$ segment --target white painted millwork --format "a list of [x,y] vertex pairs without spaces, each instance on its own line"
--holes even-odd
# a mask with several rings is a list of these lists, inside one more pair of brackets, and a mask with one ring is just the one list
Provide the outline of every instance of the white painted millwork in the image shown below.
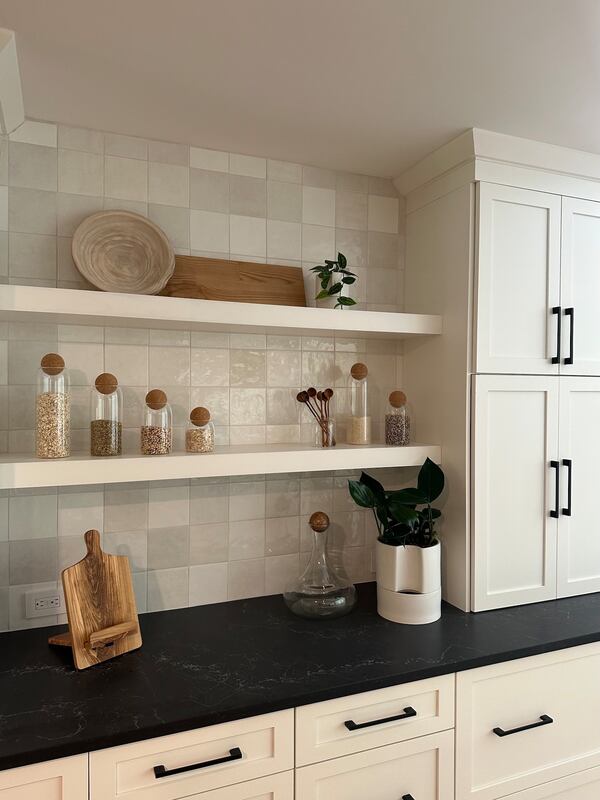
[[[454,675],[448,675],[383,689],[301,707],[296,710],[296,765],[301,766],[366,750],[452,728],[454,724]],[[347,720],[361,725],[381,719],[380,724],[350,730],[344,725]],[[417,713],[399,721],[393,718],[404,713],[408,707]]]
[[474,403],[472,493],[474,538],[473,543],[473,606],[476,611],[552,599],[556,596],[556,560],[558,519],[549,515],[561,498],[555,497],[555,469],[550,468],[550,461],[559,459],[559,381],[556,377],[479,375],[474,378]]
[[[98,751],[90,754],[90,800],[174,800],[294,768],[294,714],[293,709],[274,713]],[[155,777],[154,766],[163,765],[168,771],[228,756],[233,747],[241,750],[242,758],[161,778]]]
[[88,754],[82,754],[76,756],[39,763],[0,772],[0,800],[85,800],[88,796]]
[[185,797],[184,800],[294,800],[294,770],[276,774],[206,792]]
[[558,363],[552,363],[552,356],[556,354],[558,316],[551,314],[551,309],[560,305],[560,275],[561,197],[507,186],[481,183],[478,187],[478,261],[476,304],[477,308],[476,331],[476,372],[548,374],[558,374]]
[[[597,687],[600,670],[600,645],[593,644],[459,673],[457,677],[456,759],[456,800],[493,800],[600,764],[600,692]],[[538,722],[544,714],[552,723],[504,736],[495,735],[494,728],[506,731]]]
[[409,794],[416,800],[453,800],[453,788],[454,735],[452,730],[428,736],[296,769],[296,800],[391,800],[397,800]]
[[510,795],[510,800],[597,800],[600,796],[600,767],[587,770]]

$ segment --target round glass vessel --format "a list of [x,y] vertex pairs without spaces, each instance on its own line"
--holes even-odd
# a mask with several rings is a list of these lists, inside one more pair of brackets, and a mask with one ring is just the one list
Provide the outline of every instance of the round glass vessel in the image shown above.
[[203,407],[195,407],[190,414],[190,420],[186,432],[186,451],[190,453],[209,453],[214,451],[214,426],[210,418],[210,414],[209,410]]
[[350,391],[351,413],[348,423],[347,438],[347,443],[358,445],[367,445],[371,443],[371,418],[368,412],[368,367],[363,363],[358,362],[351,367],[350,378]]
[[315,423],[314,430],[314,446],[320,448],[336,447],[336,424],[334,418],[329,418],[318,423]]
[[385,416],[385,441],[387,445],[396,446],[404,446],[410,444],[410,416],[404,392],[397,390],[389,394],[389,404]]
[[37,379],[36,408],[36,456],[40,458],[62,458],[70,455],[71,439],[70,435],[71,401],[68,375],[65,371],[65,362],[59,354],[49,353],[42,358]]
[[327,530],[330,524],[328,516],[323,512],[314,512],[308,522],[313,532],[313,543],[311,555],[307,567],[297,580],[284,593],[284,600],[290,611],[301,617],[312,619],[319,619],[340,617],[350,612],[356,604],[356,590],[354,585],[336,571],[330,562],[327,551]]
[[158,455],[170,453],[172,448],[172,411],[165,392],[159,389],[154,389],[147,393],[145,400],[144,417],[141,433],[141,452],[145,455]]
[[90,451],[92,456],[103,457],[120,455],[122,451],[122,393],[116,377],[110,373],[102,373],[96,378],[94,388],[91,393],[90,434]]

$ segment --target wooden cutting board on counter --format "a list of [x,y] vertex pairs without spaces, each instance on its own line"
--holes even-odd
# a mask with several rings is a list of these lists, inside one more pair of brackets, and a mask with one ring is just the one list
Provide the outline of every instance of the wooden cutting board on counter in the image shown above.
[[296,267],[178,255],[175,258],[175,270],[165,287],[159,294],[164,296],[240,302],[273,304],[304,307],[306,303],[302,268]]
[[82,560],[61,572],[69,627],[69,632],[49,637],[49,644],[72,647],[75,666],[81,670],[139,648],[142,643],[129,560],[126,556],[117,556],[104,553],[100,545],[100,533],[96,530],[89,530],[84,535],[88,553]]

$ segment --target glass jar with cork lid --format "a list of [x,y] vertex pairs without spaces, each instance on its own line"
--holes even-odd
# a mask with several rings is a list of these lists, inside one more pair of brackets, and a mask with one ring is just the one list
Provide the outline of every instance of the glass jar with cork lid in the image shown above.
[[91,393],[90,438],[90,451],[92,456],[103,457],[120,455],[122,451],[122,393],[116,377],[110,373],[102,373],[96,377],[94,388]]
[[71,401],[68,373],[66,373],[64,360],[60,355],[53,353],[47,353],[41,360],[37,380],[36,407],[36,455],[40,458],[62,458],[70,455],[70,437]]
[[145,399],[144,418],[141,430],[141,451],[143,455],[157,455],[170,454],[172,447],[172,411],[165,392],[159,389],[153,389],[147,393]]
[[385,441],[387,445],[398,446],[404,446],[410,444],[410,414],[407,405],[407,399],[405,393],[399,390],[396,390],[390,393],[388,400],[389,404],[388,409],[385,415]]
[[358,445],[367,445],[371,443],[371,418],[368,411],[368,368],[364,363],[358,362],[351,367],[350,374],[350,394],[351,414],[349,419],[346,439],[348,443]]
[[195,407],[190,414],[190,420],[186,433],[186,451],[190,453],[208,453],[214,451],[214,426],[211,420],[209,410],[204,407]]

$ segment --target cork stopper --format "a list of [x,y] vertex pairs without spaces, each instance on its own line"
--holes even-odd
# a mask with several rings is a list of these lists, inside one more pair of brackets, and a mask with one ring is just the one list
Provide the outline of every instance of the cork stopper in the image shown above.
[[60,374],[65,369],[65,363],[63,358],[59,354],[53,353],[49,353],[44,355],[40,362],[41,368],[45,374],[52,376]]
[[210,412],[207,408],[203,407],[195,407],[190,414],[190,420],[193,424],[197,426],[201,426],[205,425],[209,422],[211,417]]
[[163,408],[167,403],[167,398],[166,394],[163,390],[157,389],[153,389],[147,393],[145,400],[148,407],[154,410],[159,410]]
[[312,514],[309,520],[309,524],[313,531],[318,532],[322,532],[326,531],[330,524],[329,516],[324,512],[318,511]]
[[406,404],[407,399],[405,393],[399,390],[395,390],[389,394],[389,402],[391,406],[395,408],[399,408]]
[[362,380],[366,378],[368,374],[368,368],[364,363],[358,362],[352,365],[350,372],[352,377],[356,380]]
[[118,388],[118,380],[112,373],[103,373],[98,375],[95,381],[95,387],[99,393],[106,395],[112,394]]

